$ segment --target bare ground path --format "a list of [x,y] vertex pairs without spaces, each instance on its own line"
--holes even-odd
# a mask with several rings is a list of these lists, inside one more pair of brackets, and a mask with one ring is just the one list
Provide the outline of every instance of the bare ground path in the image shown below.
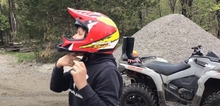
[[17,60],[15,56],[0,53],[0,106],[67,106],[68,104],[67,100],[68,100],[67,92],[59,93],[57,93],[50,91],[49,86],[52,68],[54,64],[49,64],[41,65],[33,63],[26,63],[24,62],[20,64],[16,62]]

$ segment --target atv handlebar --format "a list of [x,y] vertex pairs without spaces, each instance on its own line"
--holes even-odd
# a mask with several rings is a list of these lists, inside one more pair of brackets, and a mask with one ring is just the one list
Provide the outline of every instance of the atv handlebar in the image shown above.
[[192,54],[192,55],[196,55],[203,56],[203,53],[201,51],[202,45],[199,45],[195,47],[190,48],[194,50]]
[[[198,55],[196,56],[201,56],[204,57],[202,56],[207,57],[212,61],[217,62],[220,62],[220,58],[212,51],[211,50],[207,52],[209,53],[205,54],[207,55],[203,55],[203,53],[201,51],[202,46],[200,45],[199,45],[195,47],[190,48],[194,50],[191,56]],[[200,63],[202,62],[199,62],[199,65],[202,65]],[[203,64],[203,66],[204,66],[204,65]]]
[[192,47],[192,49],[196,50],[197,49],[201,49],[202,45],[199,45],[195,47]]

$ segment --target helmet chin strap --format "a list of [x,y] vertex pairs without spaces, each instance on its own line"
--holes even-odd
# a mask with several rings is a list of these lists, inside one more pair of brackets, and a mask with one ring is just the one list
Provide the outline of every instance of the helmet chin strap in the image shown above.
[[91,56],[91,53],[84,53],[83,57],[81,61],[85,62],[89,60]]

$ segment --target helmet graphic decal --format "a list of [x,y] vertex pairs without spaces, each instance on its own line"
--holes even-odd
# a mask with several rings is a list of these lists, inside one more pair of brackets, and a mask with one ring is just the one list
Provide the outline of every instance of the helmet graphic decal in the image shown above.
[[97,21],[98,20],[108,25],[116,27],[115,23],[113,21],[106,17],[100,16],[102,17],[97,17]]
[[99,22],[89,22],[91,23],[87,24],[88,28],[88,33],[94,25],[98,23]]
[[68,50],[72,50],[74,43],[72,43],[70,47],[69,46]]
[[103,39],[92,43],[87,45],[82,46],[79,48],[85,48],[100,49],[108,49],[113,47],[117,45],[118,41],[117,37],[115,37],[112,35]]

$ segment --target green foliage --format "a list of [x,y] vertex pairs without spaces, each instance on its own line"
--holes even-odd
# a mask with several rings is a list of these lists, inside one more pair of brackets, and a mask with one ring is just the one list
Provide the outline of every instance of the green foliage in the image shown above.
[[[54,61],[59,57],[63,55],[62,53],[58,53],[54,48],[56,47],[55,45],[59,43],[63,34],[70,35],[74,34],[74,30],[73,26],[74,20],[67,12],[67,7],[95,11],[103,13],[110,17],[117,25],[121,36],[131,36],[144,26],[150,22],[165,15],[172,14],[170,7],[167,0],[100,0],[60,0],[56,1],[52,0],[14,0],[16,9],[15,8],[15,12],[17,20],[18,28],[16,37],[17,41],[22,42],[31,47],[35,48],[35,55],[37,56],[37,60],[45,62],[50,62]],[[211,32],[216,35],[217,30],[219,29],[218,25],[218,21],[216,19],[216,11],[220,10],[220,5],[216,4],[216,0],[193,0],[192,6],[189,8],[184,8],[190,16],[192,21],[196,22],[199,25],[206,30]],[[9,31],[10,26],[8,16],[9,11],[8,7],[7,0],[0,0],[1,7],[0,16],[1,25],[0,23],[0,31]],[[174,13],[182,13],[181,0],[171,0],[176,2],[174,9]]]
[[[134,0],[121,1],[123,0],[115,1],[108,1],[88,0],[76,1],[74,2],[66,0],[64,1],[42,0],[21,0],[17,2],[18,7],[16,13],[20,24],[18,33],[17,38],[23,40],[23,42],[29,42],[31,47],[35,47],[36,50],[40,50],[46,48],[43,44],[48,44],[49,41],[53,43],[59,43],[62,34],[72,35],[74,32],[73,26],[74,20],[67,12],[67,7],[95,11],[103,13],[109,16],[117,25],[119,29],[121,35],[126,35],[130,36],[142,27],[140,23],[139,14],[140,9],[147,7],[153,6],[156,2],[151,0],[145,0],[147,1],[140,0],[132,1]],[[37,59],[44,62],[50,62],[54,60],[54,57],[60,57],[53,54],[60,55],[52,50],[45,50],[42,52],[36,52],[38,57]],[[46,55],[49,53],[51,55]]]
[[0,0],[0,5],[2,6],[6,6],[7,7],[8,6],[7,2],[9,1],[7,0]]
[[9,30],[10,27],[9,22],[7,17],[3,15],[0,15],[0,33],[1,31],[4,32],[6,31]]
[[209,10],[212,11],[216,11],[220,10],[220,3],[216,4],[213,4],[213,7]]
[[7,15],[8,15],[8,11],[7,0],[0,0],[0,8],[1,6],[0,11],[0,32],[8,32],[8,31],[10,28],[9,21]]
[[212,32],[210,33],[214,34],[216,33],[212,30],[215,29],[216,25],[215,16],[215,11],[212,11],[212,8],[214,4],[214,0],[211,1],[213,2],[201,0],[195,0],[194,3],[192,11],[193,15],[192,20],[199,25],[204,29],[207,31]]

